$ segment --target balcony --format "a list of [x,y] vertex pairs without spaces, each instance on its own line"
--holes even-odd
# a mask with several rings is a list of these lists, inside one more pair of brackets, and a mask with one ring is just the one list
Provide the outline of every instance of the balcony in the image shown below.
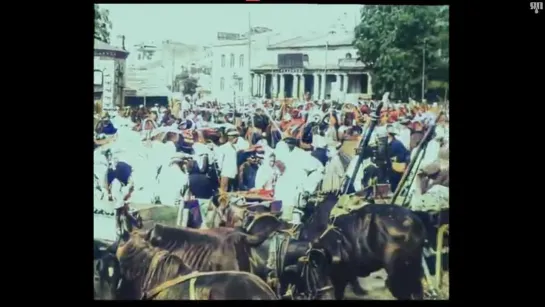
[[346,58],[344,59],[339,59],[338,64],[339,68],[342,69],[361,69],[365,68],[365,65],[361,62],[356,59],[351,59],[353,58],[348,59]]

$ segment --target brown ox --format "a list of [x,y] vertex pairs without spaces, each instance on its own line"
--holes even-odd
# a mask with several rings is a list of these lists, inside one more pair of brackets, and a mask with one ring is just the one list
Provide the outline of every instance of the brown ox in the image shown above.
[[277,298],[272,290],[261,280],[257,276],[244,272],[229,271],[225,272],[209,272],[205,273],[195,272],[185,265],[181,259],[167,251],[155,248],[148,242],[137,235],[133,235],[129,241],[118,249],[116,253],[117,259],[113,265],[107,269],[119,282],[113,285],[119,285],[115,291],[114,299],[190,300],[273,300]]
[[150,242],[153,246],[168,250],[177,256],[181,258],[183,262],[194,270],[205,271],[223,271],[230,270],[250,272],[252,269],[250,263],[251,251],[251,247],[260,245],[267,238],[268,234],[249,235],[231,228],[201,229],[177,228],[157,224],[147,232],[144,238]]

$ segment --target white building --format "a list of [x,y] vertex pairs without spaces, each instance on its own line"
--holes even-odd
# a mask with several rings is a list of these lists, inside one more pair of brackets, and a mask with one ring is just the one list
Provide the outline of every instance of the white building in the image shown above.
[[247,40],[235,41],[227,41],[213,46],[212,77],[212,95],[221,100],[232,101],[234,97],[246,97],[250,94],[249,83],[252,96],[271,98],[302,98],[306,92],[310,93],[314,99],[324,99],[328,97],[341,100],[357,98],[370,98],[372,94],[371,78],[361,62],[357,61],[357,51],[353,46],[354,33],[350,31],[340,30],[328,34],[318,33],[313,33],[290,38],[282,37],[278,34],[265,33],[252,36],[251,62],[251,73],[248,69],[248,59],[249,49]]
[[347,31],[338,31],[342,33],[331,32],[325,35],[318,35],[307,37],[298,37],[268,46],[265,62],[258,66],[252,66],[252,72],[253,94],[269,97],[290,98],[302,98],[306,92],[310,93],[314,99],[324,99],[329,96],[333,99],[345,100],[351,96],[370,98],[372,94],[370,74],[366,72],[363,64],[357,60],[357,51],[353,46],[354,33]]
[[251,54],[250,53],[248,41],[247,39],[229,41],[221,41],[209,47],[212,52],[212,95],[221,101],[232,101],[235,96],[237,100],[240,98],[246,98],[250,93],[250,88],[248,88],[251,79],[248,60],[251,60],[251,67],[257,67],[263,64],[265,59],[267,59],[267,47],[269,43],[279,41],[280,37],[278,33],[264,32],[252,35]]
[[169,92],[168,87],[172,86],[176,75],[181,73],[183,66],[190,66],[193,62],[197,61],[202,54],[202,47],[180,43],[168,40],[158,44],[151,42],[143,43],[133,46],[132,51],[133,56],[128,60],[127,81],[127,87],[136,90],[139,96],[143,95],[150,96],[163,96]]
[[123,96],[126,80],[126,62],[129,52],[120,48],[112,46],[95,39],[94,46],[94,82],[95,96],[102,100],[103,109],[109,111],[114,110],[116,106],[123,106]]

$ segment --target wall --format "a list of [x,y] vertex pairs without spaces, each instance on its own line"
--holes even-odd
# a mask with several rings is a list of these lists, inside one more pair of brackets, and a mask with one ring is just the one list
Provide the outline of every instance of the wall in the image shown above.
[[[212,70],[211,74],[212,80],[212,96],[215,96],[217,99],[231,101],[233,98],[233,74],[236,74],[242,78],[243,87],[242,92],[238,86],[234,89],[237,96],[248,96],[250,80],[248,65],[248,46],[247,41],[242,41],[218,41],[216,45],[210,47],[210,50]],[[251,67],[257,67],[266,64],[268,53],[266,49],[268,44],[275,41],[276,33],[271,33],[267,32],[254,35],[252,34]],[[232,52],[235,56],[235,64],[232,69],[230,65],[230,55]],[[225,66],[221,67],[221,56],[225,54]],[[243,66],[239,65],[240,55],[243,55],[244,59]],[[225,81],[225,87],[221,90],[221,80],[223,77]]]
[[[233,92],[236,92],[236,96],[247,96],[249,81],[248,58],[248,47],[245,43],[244,45],[235,45],[219,46],[214,48],[212,60],[212,95],[216,97],[219,100],[226,101],[224,100],[231,101],[233,98]],[[235,74],[242,79],[242,89],[238,86],[234,86],[233,74]],[[230,59],[232,53],[234,56],[234,65],[232,68]],[[225,65],[222,66],[222,55],[225,59]],[[243,60],[240,64],[240,58],[242,54]],[[224,85],[222,89],[222,79]]]
[[102,87],[103,91],[102,100],[103,110],[114,110],[116,106],[123,106],[123,92],[120,88],[120,86],[125,86],[126,82],[126,60],[122,59],[100,56],[102,57],[94,56],[94,70],[102,71],[103,79],[103,83]]
[[[168,40],[158,44],[150,43],[144,44],[140,44],[133,46],[132,55],[128,65],[135,69],[131,69],[129,78],[131,83],[130,87],[138,90],[138,86],[145,87],[162,87],[171,86],[175,75],[180,74],[182,65],[188,67],[194,62],[198,61],[202,53],[202,48],[198,46],[185,44]],[[137,56],[147,50],[153,50],[154,54],[150,58],[142,56],[139,60]],[[143,71],[141,68],[147,68]],[[139,81],[145,79],[148,81]],[[153,83],[148,86],[148,83]]]

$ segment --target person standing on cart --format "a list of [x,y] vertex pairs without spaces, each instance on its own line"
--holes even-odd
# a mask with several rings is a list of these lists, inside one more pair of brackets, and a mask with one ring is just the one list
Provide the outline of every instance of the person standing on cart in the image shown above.
[[405,147],[402,142],[397,139],[396,137],[398,133],[392,126],[387,127],[388,139],[388,155],[391,161],[389,169],[389,176],[388,176],[390,185],[393,192],[396,190],[406,168],[406,166],[410,157],[409,151]]
[[219,147],[218,158],[218,163],[221,170],[220,185],[220,191],[226,192],[235,190],[236,183],[235,180],[238,174],[237,159],[238,161],[238,153],[248,150],[248,143],[239,142],[239,132],[235,129],[229,129],[227,132],[228,141]]

